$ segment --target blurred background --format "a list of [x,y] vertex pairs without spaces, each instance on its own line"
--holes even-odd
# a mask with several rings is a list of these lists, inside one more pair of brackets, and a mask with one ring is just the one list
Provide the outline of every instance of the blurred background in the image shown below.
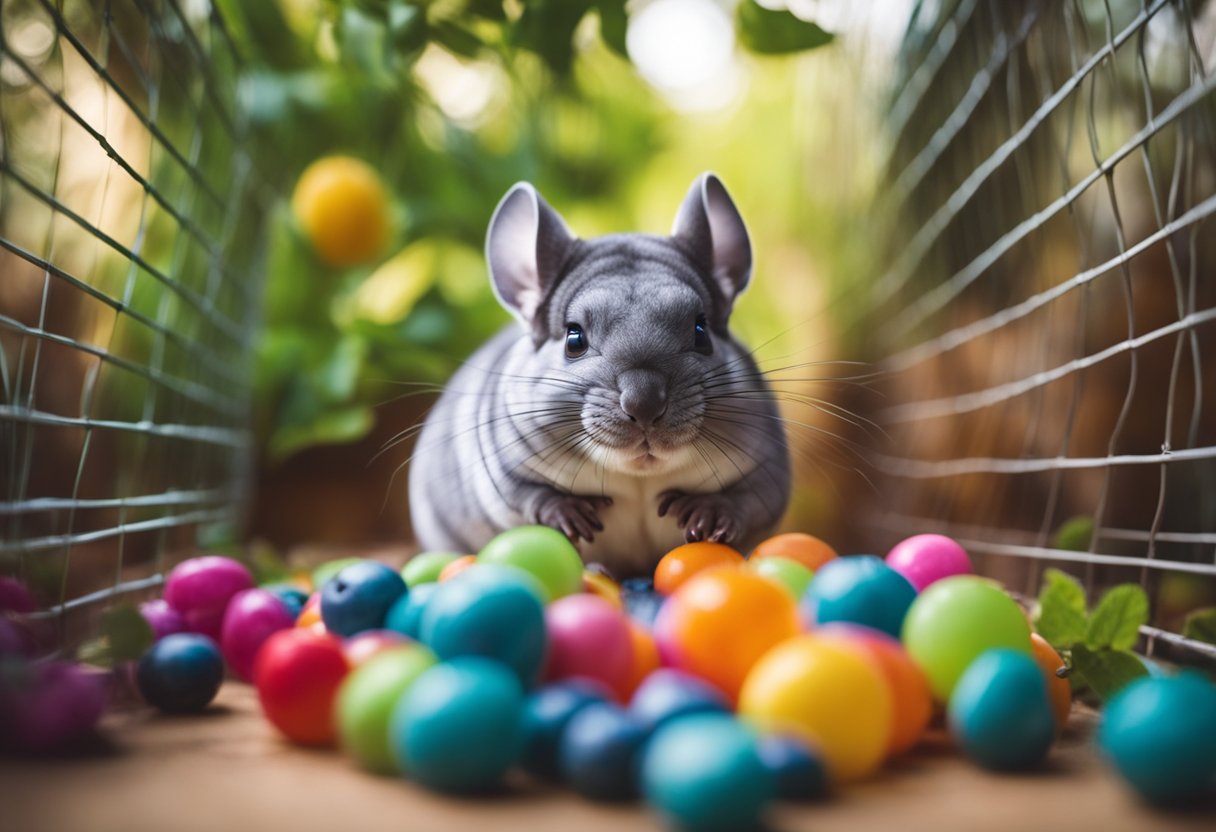
[[508,318],[491,296],[481,249],[489,214],[512,182],[531,180],[582,237],[630,229],[664,234],[691,179],[710,168],[724,179],[751,229],[757,272],[733,319],[778,391],[792,440],[797,485],[783,527],[818,534],[846,552],[883,551],[905,534],[937,530],[960,537],[988,572],[1032,593],[1045,563],[1068,568],[1094,586],[1131,579],[1150,587],[1161,632],[1175,635],[1192,609],[1216,604],[1215,240],[1209,219],[1216,199],[1216,11],[1203,0],[874,0],[130,0],[4,0],[0,26],[0,570],[32,581],[59,617],[153,588],[168,565],[199,547],[237,552],[267,565],[302,549],[339,553],[410,544],[404,476],[412,434],[446,377]]

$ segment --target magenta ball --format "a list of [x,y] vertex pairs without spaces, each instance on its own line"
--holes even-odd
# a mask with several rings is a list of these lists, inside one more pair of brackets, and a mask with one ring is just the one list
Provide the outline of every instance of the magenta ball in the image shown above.
[[188,631],[205,635],[220,643],[224,614],[230,600],[240,591],[251,588],[254,582],[251,574],[245,566],[234,560],[219,556],[203,556],[182,562],[171,571],[166,581],[164,599],[183,615]]
[[53,751],[77,741],[94,730],[105,708],[109,688],[107,672],[72,663],[58,662],[32,663],[11,674],[0,689],[0,734],[17,750],[36,753]]
[[156,640],[158,641],[166,636],[186,631],[186,622],[183,615],[162,598],[149,601],[140,605],[139,610],[152,629]]
[[661,667],[682,667],[677,641],[672,630],[671,622],[673,606],[665,601],[659,610],[653,623],[652,636],[659,654]]
[[908,538],[897,544],[886,556],[886,564],[905,577],[919,592],[939,580],[956,575],[973,574],[973,568],[969,557],[964,549],[951,538],[936,534],[923,534]]
[[255,657],[263,644],[273,633],[294,627],[294,618],[288,605],[272,591],[255,588],[241,591],[232,598],[224,615],[220,645],[224,657],[229,666],[238,677],[247,681],[252,679]]
[[36,604],[32,595],[26,586],[15,578],[0,575],[0,613],[12,612],[21,615],[33,612],[36,608]]
[[545,676],[549,680],[584,678],[602,682],[614,691],[626,687],[633,670],[633,646],[628,620],[622,612],[601,597],[589,594],[573,594],[554,601],[545,610],[546,627],[549,640],[549,653]]

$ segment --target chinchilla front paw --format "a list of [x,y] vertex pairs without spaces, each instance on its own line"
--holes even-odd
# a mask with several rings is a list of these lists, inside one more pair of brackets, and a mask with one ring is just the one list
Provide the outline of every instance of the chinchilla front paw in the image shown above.
[[605,496],[585,496],[562,494],[555,494],[542,502],[537,512],[537,522],[558,529],[575,542],[581,539],[592,542],[595,533],[603,530],[603,525],[598,515],[598,511],[611,505],[612,499]]
[[676,518],[677,525],[685,531],[685,539],[689,542],[706,540],[731,545],[739,539],[743,523],[737,507],[727,498],[719,494],[690,494],[678,491],[667,491],[660,495],[658,513],[660,517],[670,514]]

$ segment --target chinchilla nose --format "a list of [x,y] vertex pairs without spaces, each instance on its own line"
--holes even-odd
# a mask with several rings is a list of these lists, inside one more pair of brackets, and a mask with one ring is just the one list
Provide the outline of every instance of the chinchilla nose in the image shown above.
[[648,427],[656,422],[667,410],[667,394],[665,380],[660,374],[649,370],[636,369],[624,372],[618,378],[618,386],[621,392],[620,399],[621,410],[633,421],[644,427]]

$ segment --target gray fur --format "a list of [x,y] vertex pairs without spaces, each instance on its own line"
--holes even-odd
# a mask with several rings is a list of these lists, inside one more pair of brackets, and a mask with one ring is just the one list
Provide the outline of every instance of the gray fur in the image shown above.
[[[647,573],[662,554],[685,540],[716,539],[746,549],[772,528],[785,508],[789,492],[789,462],[785,436],[772,393],[746,350],[730,335],[727,325],[732,304],[751,276],[751,252],[746,229],[720,180],[706,173],[693,182],[669,237],[625,233],[581,241],[529,185],[517,185],[504,197],[490,224],[486,251],[496,294],[518,319],[479,349],[452,379],[422,428],[410,473],[411,511],[416,535],[424,549],[476,552],[494,535],[513,526],[539,522],[559,528],[575,541],[586,561],[599,561],[620,574]],[[567,323],[582,325],[590,348],[579,358],[566,357]],[[712,354],[694,350],[694,325],[699,314],[707,320]]]

